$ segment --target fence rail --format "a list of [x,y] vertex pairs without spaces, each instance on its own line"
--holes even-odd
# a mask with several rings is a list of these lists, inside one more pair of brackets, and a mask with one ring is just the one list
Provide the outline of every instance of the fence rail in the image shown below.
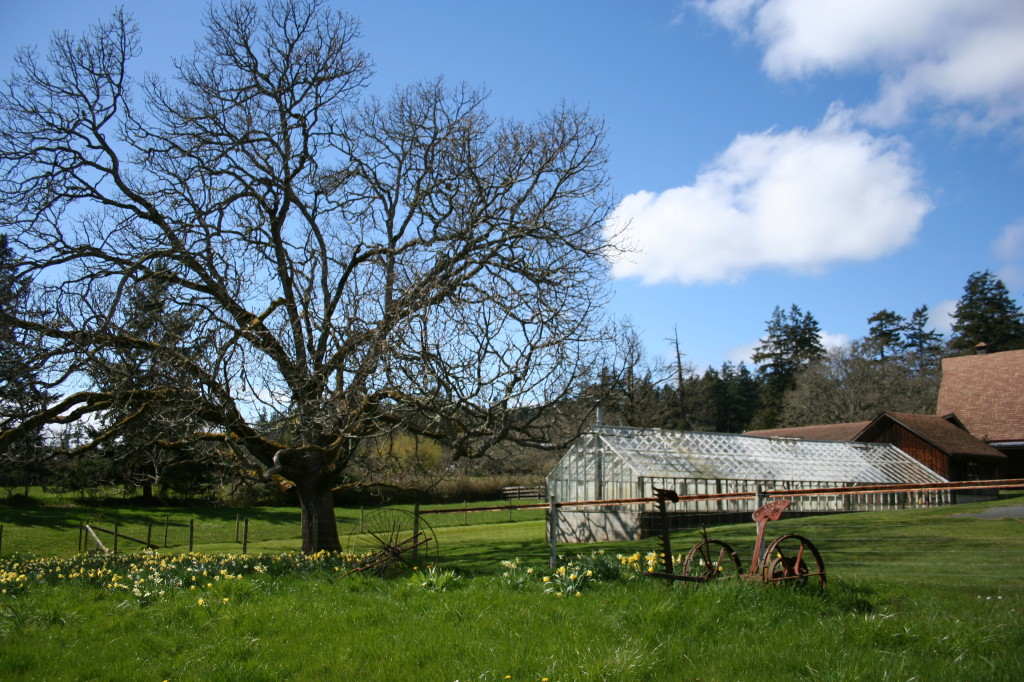
[[[45,510],[34,509],[25,514],[21,523],[10,521],[8,510],[0,509],[0,554],[26,553],[41,556],[67,554],[99,547],[97,541],[104,532],[114,542],[99,543],[121,552],[120,541],[172,551],[250,552],[278,552],[299,549],[299,513],[293,509],[259,511],[253,516],[231,513],[217,513],[215,518],[187,518],[167,516],[145,518],[140,511],[118,516],[110,512],[105,524],[99,513],[95,519],[69,520],[66,513],[47,520]],[[542,521],[565,511],[605,508],[654,502],[656,497],[614,500],[526,502],[510,499],[504,503],[475,507],[465,503],[459,506],[413,509],[415,515],[430,518],[430,524],[438,531],[474,524],[494,524],[493,537],[499,537],[505,532],[500,525],[513,521]],[[765,497],[804,497],[830,495],[909,493],[929,491],[1010,490],[1024,488],[1024,479],[894,486],[860,486],[851,488],[795,490],[767,490],[760,493]],[[336,526],[344,548],[348,536],[360,532],[361,509],[339,509]],[[741,497],[752,498],[753,492],[680,496],[680,508],[694,502]],[[708,515],[709,525],[725,523],[725,518]],[[541,529],[538,538],[550,542],[550,534]],[[507,525],[508,533],[521,537],[523,533]],[[95,533],[89,534],[84,527],[87,523]]]
[[546,497],[546,485],[536,485],[534,486],[507,486],[502,489],[502,499],[542,499]]

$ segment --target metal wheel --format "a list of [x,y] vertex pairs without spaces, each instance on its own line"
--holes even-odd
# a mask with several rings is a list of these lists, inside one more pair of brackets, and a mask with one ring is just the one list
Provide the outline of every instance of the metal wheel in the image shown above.
[[398,509],[381,509],[368,513],[361,523],[355,526],[349,536],[347,551],[360,557],[356,571],[369,571],[387,578],[418,568],[436,564],[438,553],[436,537],[430,525],[421,517],[417,518],[413,513]]
[[810,541],[800,535],[788,534],[775,539],[766,549],[762,563],[762,580],[767,583],[804,585],[806,584],[817,585],[824,590],[826,586],[826,576],[824,563],[818,550]]
[[738,576],[742,571],[741,563],[736,552],[727,543],[714,539],[707,539],[694,546],[687,555],[683,563],[682,575],[694,578],[701,582],[706,582],[714,579]]

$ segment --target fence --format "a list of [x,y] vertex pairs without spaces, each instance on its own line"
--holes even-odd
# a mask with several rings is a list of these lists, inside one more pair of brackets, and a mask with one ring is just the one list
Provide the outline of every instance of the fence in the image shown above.
[[170,552],[188,552],[196,550],[221,553],[247,553],[258,543],[264,551],[284,551],[298,548],[295,538],[299,528],[299,514],[297,510],[249,510],[240,513],[233,510],[205,510],[203,515],[189,516],[183,513],[149,514],[139,510],[107,511],[102,514],[75,515],[76,510],[37,508],[27,510],[0,508],[0,555],[8,556],[16,553],[40,556],[68,555],[86,551],[137,552],[147,548]]
[[[86,509],[46,507],[0,507],[0,556],[19,554],[41,556],[64,556],[98,549],[97,540],[108,551],[137,552],[152,544],[160,552],[249,553],[276,553],[299,550],[301,546],[300,511],[294,508],[224,509],[204,509],[199,515],[189,510],[173,510],[168,513],[155,513],[142,509]],[[430,523],[440,530],[482,524],[494,525],[525,521],[543,522],[545,506],[510,500],[500,506],[479,507],[467,502],[453,509],[459,512],[430,517]],[[348,549],[354,536],[363,533],[371,516],[381,509],[403,509],[413,515],[416,505],[403,505],[392,507],[336,508],[334,525],[343,549]],[[317,522],[314,527],[319,535],[331,533],[330,522]],[[86,525],[93,529],[95,537],[86,530]],[[542,529],[537,537],[544,538]]]
[[537,499],[546,497],[546,485],[537,485],[533,486],[507,486],[502,489],[502,499]]
[[[208,510],[204,518],[188,518],[184,514],[156,516],[135,512],[112,518],[102,518],[102,514],[80,519],[69,519],[66,510],[35,508],[22,512],[20,520],[8,521],[17,509],[0,509],[0,554],[64,555],[96,548],[98,539],[109,551],[137,551],[149,544],[161,551],[184,552],[196,549],[213,553],[279,552],[299,550],[300,522],[298,509],[251,510],[241,513],[230,510]],[[501,504],[484,506],[404,507],[412,517],[425,519],[437,531],[443,545],[452,539],[468,544],[473,534],[459,536],[459,527],[489,525],[485,535],[492,540],[512,544],[536,533],[536,542],[548,545],[552,558],[558,551],[557,545],[584,538],[553,535],[545,528],[559,528],[560,518],[572,511],[589,510],[596,515],[620,507],[651,502],[654,498],[561,503],[554,501],[533,503],[508,500]],[[941,500],[973,490],[1024,489],[1024,479],[1010,480],[919,486],[863,486],[858,488],[764,491],[763,496],[798,496],[871,495],[885,496],[934,494]],[[336,525],[343,547],[347,547],[350,536],[364,533],[367,516],[376,509],[336,509]],[[680,506],[695,505],[711,499],[736,497],[722,494],[682,496]],[[444,551],[445,559],[458,560],[468,553]],[[709,526],[723,521],[718,516],[704,517]],[[516,523],[528,521],[538,522],[526,531]],[[84,529],[88,524],[93,534]]]

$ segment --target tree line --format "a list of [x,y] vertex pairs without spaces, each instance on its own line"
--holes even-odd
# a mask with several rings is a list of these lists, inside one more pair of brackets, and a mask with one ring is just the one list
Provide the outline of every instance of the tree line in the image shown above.
[[822,345],[820,326],[812,313],[794,305],[775,308],[766,323],[765,332],[751,357],[752,364],[726,362],[701,373],[686,365],[677,339],[671,340],[671,362],[653,361],[636,340],[628,373],[604,379],[611,396],[605,419],[610,424],[738,433],[751,430],[871,420],[883,411],[934,414],[943,356],[1024,349],[1024,314],[1002,280],[988,270],[970,274],[952,315],[951,335],[947,339],[930,325],[928,307],[922,305],[907,316],[885,308],[869,316],[867,336],[828,350]]

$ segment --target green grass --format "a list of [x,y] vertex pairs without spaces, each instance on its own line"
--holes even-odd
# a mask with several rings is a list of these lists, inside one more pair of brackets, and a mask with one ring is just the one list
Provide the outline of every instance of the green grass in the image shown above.
[[[469,515],[470,524],[437,524],[443,568],[456,572],[443,593],[422,576],[389,580],[323,571],[219,581],[198,592],[171,588],[161,598],[140,600],[123,591],[67,582],[33,585],[19,594],[0,596],[0,679],[200,680],[327,679],[402,680],[568,680],[782,679],[835,680],[1020,680],[1024,672],[1024,520],[962,517],[995,506],[1021,502],[1019,498],[955,507],[784,520],[769,525],[768,537],[798,531],[820,547],[829,572],[829,590],[775,589],[738,580],[681,588],[644,578],[593,583],[580,598],[559,598],[543,590],[549,546],[543,541],[544,521]],[[750,523],[709,529],[709,535],[726,540],[749,562],[755,527]],[[658,543],[650,539],[633,543],[559,547],[563,554],[650,552]],[[268,527],[280,527],[281,543],[295,549],[294,510],[257,510]],[[500,561],[517,557],[535,570],[521,590],[504,584]],[[0,509],[0,519],[14,512],[44,512],[33,532],[41,534],[60,520],[57,508]],[[701,537],[693,531],[673,535],[674,553],[683,553]],[[233,534],[236,509],[207,517]],[[342,517],[358,525],[359,510],[342,510]],[[134,510],[106,510],[130,518]],[[71,517],[83,511],[73,507],[62,510]]]
[[[79,551],[80,526],[85,523],[111,530],[117,523],[119,533],[141,540],[149,538],[152,543],[173,552],[187,551],[191,521],[193,524],[193,549],[204,552],[236,552],[240,550],[245,519],[249,521],[249,549],[252,553],[291,551],[301,547],[298,509],[277,507],[141,507],[119,506],[87,500],[81,501],[72,496],[43,493],[34,488],[31,499],[19,498],[17,503],[0,504],[0,524],[4,527],[0,555],[19,553],[43,556],[69,556]],[[442,536],[449,530],[481,526],[506,527],[522,522],[541,522],[536,537],[543,538],[544,509],[474,512],[473,507],[503,506],[503,502],[485,502],[465,506],[465,511],[446,514],[427,514],[422,518]],[[360,527],[360,522],[371,523],[375,508],[336,508],[336,521],[343,546]],[[137,551],[141,546],[128,540],[120,540],[119,551]],[[111,535],[100,533],[100,538],[109,548],[112,542]],[[453,507],[438,504],[421,506],[423,510]],[[401,505],[394,508],[412,511],[414,505]],[[94,548],[93,543],[87,543],[86,549]],[[540,502],[523,500],[524,504]]]
[[4,679],[219,680],[340,679],[383,680],[523,680],[838,679],[1020,680],[1024,672],[1020,593],[989,601],[972,594],[938,597],[926,590],[895,590],[891,585],[836,581],[825,595],[798,590],[774,589],[736,581],[683,590],[640,579],[600,585],[580,598],[558,599],[533,585],[519,592],[501,586],[495,577],[463,578],[446,592],[431,592],[408,580],[390,581],[354,576],[346,578],[285,578],[236,586],[227,603],[201,607],[190,593],[175,593],[146,607],[92,587],[62,586],[28,592],[0,609],[0,674]]

